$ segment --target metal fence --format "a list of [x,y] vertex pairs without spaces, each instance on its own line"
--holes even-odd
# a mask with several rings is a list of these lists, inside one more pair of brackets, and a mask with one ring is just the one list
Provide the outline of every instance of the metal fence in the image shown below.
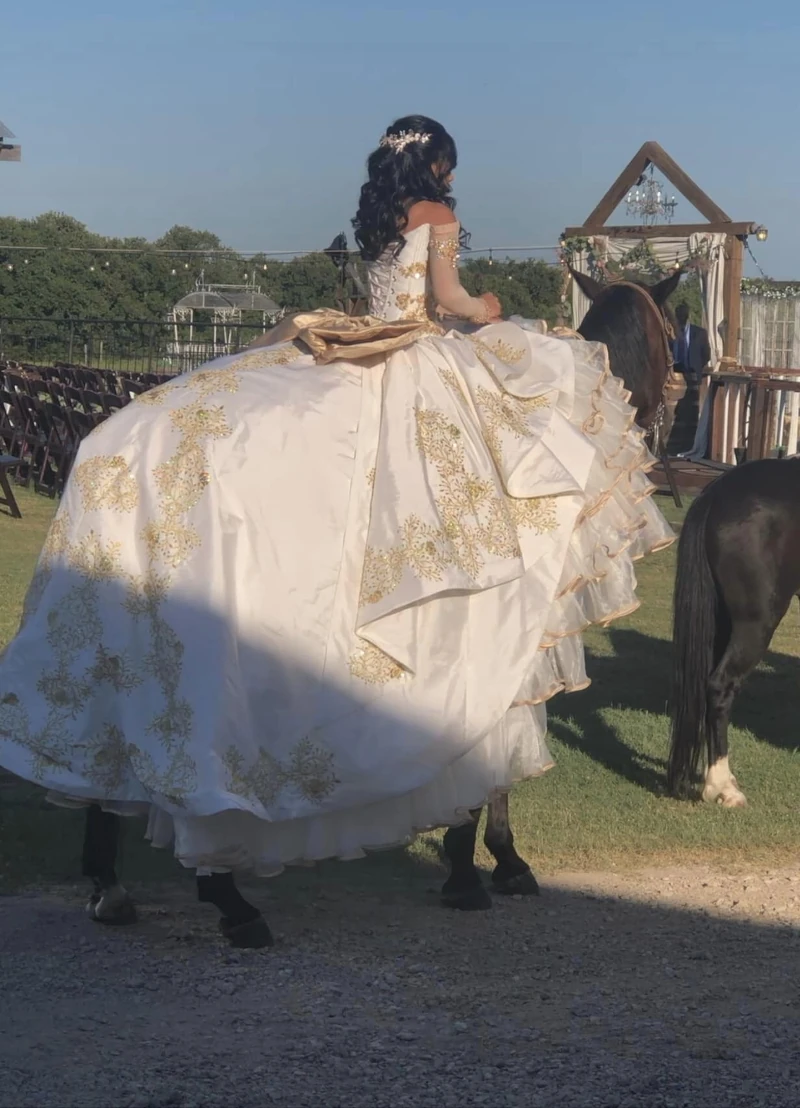
[[247,346],[262,332],[261,328],[241,323],[211,323],[175,324],[167,321],[0,317],[0,360],[43,366],[63,363],[128,373],[182,373],[221,355],[235,353]]

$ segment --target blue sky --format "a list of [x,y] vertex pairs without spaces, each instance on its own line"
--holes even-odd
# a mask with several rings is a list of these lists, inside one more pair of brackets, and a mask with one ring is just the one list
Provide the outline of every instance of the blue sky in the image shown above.
[[[27,216],[54,209],[68,212],[101,233],[157,236],[177,222],[212,230],[237,249],[318,249],[350,224],[367,155],[391,119],[416,110],[439,118],[456,137],[461,152],[455,193],[474,246],[553,244],[564,225],[580,223],[643,140],[658,140],[734,219],[761,221],[770,228],[770,241],[753,246],[764,268],[775,277],[800,277],[798,98],[795,61],[800,43],[800,4],[783,0],[760,6],[738,0],[674,0],[650,5],[642,0],[402,0],[239,0],[227,6],[223,0],[38,0],[3,13],[4,62],[0,76],[0,116],[23,142],[23,164],[0,165],[0,213]],[[694,218],[684,202],[675,218]]]

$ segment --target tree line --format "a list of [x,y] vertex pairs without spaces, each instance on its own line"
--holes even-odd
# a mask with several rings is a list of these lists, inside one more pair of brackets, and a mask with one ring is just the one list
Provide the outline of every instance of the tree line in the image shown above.
[[[171,308],[194,287],[202,272],[205,283],[241,285],[252,280],[280,307],[290,312],[334,305],[341,293],[339,270],[323,250],[285,261],[259,255],[245,258],[233,252],[217,255],[227,249],[216,234],[177,225],[153,243],[141,238],[113,238],[96,234],[72,217],[58,213],[48,213],[29,220],[0,217],[0,313],[1,317],[163,320]],[[561,270],[540,261],[507,262],[468,258],[463,266],[462,280],[472,294],[491,290],[501,298],[507,313],[555,319],[562,290]],[[5,246],[30,248],[9,250]]]
[[[260,255],[246,258],[232,252],[218,255],[227,249],[216,234],[178,225],[152,243],[142,238],[112,238],[93,233],[79,221],[62,213],[46,213],[30,220],[0,217],[0,318],[52,319],[163,320],[179,299],[192,290],[201,273],[206,283],[240,285],[253,280],[280,308],[291,311],[335,305],[342,294],[340,272],[325,250],[284,261]],[[511,261],[469,257],[467,252],[461,266],[462,282],[473,296],[490,290],[500,298],[505,314],[544,319],[550,324],[569,323],[569,305],[564,300],[563,270],[540,260]],[[680,287],[674,301],[689,300],[695,316],[699,303],[696,279],[688,278]],[[7,245],[24,249],[6,250]]]

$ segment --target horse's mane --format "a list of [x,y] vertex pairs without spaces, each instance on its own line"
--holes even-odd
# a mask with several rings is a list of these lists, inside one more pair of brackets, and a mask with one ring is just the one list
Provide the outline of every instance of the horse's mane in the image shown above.
[[612,283],[605,288],[592,303],[578,331],[585,339],[602,343],[607,347],[612,371],[623,380],[627,388],[632,392],[646,380],[649,371],[650,351],[646,321],[647,315],[641,311],[642,299],[635,289],[623,284]]

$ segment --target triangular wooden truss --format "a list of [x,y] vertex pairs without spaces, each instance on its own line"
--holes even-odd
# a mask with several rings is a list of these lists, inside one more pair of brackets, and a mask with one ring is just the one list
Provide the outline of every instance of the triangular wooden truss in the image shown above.
[[[736,236],[745,236],[756,232],[756,223],[735,223],[727,213],[715,203],[667,153],[658,143],[650,141],[644,144],[580,227],[568,227],[565,232],[566,237],[583,237],[598,233],[614,237],[630,237],[647,238],[667,236],[682,237],[700,231],[725,233]],[[628,193],[641,179],[651,165],[656,167],[694,208],[706,218],[706,223],[657,225],[605,226],[607,221]]]

